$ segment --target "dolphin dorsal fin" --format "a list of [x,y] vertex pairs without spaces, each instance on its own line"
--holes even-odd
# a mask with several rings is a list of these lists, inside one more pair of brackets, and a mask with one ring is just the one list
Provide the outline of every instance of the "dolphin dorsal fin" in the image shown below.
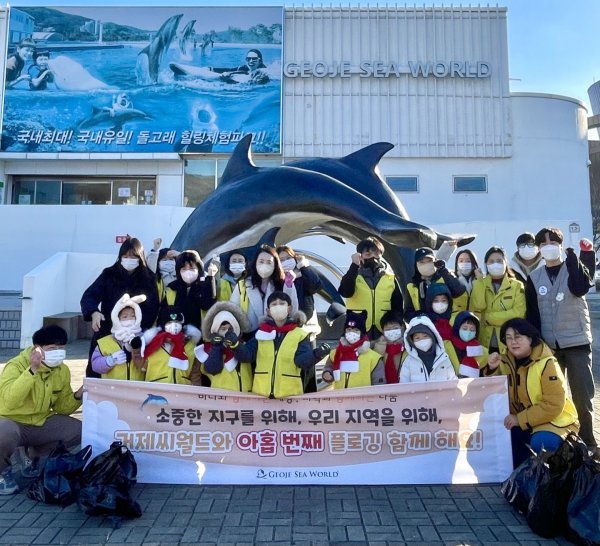
[[362,170],[373,171],[383,156],[395,146],[388,142],[377,142],[356,151],[340,159],[341,162]]
[[251,145],[253,134],[248,134],[240,140],[233,151],[221,179],[220,186],[251,175],[257,172],[259,168],[253,163],[252,158]]

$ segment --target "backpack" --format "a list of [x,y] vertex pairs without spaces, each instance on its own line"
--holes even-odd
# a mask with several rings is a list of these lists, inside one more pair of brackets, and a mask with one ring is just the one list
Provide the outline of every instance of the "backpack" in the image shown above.
[[75,502],[79,490],[81,474],[86,463],[91,456],[92,452],[91,446],[87,446],[77,453],[71,453],[60,441],[47,458],[41,475],[32,482],[27,491],[27,496],[31,499],[49,504],[55,504],[67,506]]
[[137,465],[132,453],[119,441],[114,441],[108,450],[95,457],[83,471],[81,479],[81,487],[79,495],[79,503],[87,515],[113,516],[116,528],[122,518],[135,518],[140,517],[142,513],[140,505],[131,498],[130,491],[131,487],[136,483]]

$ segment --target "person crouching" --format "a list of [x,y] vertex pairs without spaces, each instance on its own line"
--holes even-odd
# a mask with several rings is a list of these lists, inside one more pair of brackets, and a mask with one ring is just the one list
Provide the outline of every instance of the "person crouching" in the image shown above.
[[245,313],[237,305],[223,301],[213,305],[206,315],[202,322],[202,327],[204,343],[198,345],[194,351],[196,358],[193,365],[190,377],[192,385],[203,385],[203,376],[209,380],[212,388],[241,392],[250,392],[252,388],[252,368],[250,362],[239,362],[230,346],[237,344],[242,334],[250,331],[250,323]]
[[331,352],[324,367],[322,378],[327,383],[334,383],[334,389],[340,389],[367,386],[385,383],[385,374],[383,362],[381,355],[370,348],[370,343],[366,331],[366,311],[347,311],[344,331],[344,337],[340,338],[339,346]]

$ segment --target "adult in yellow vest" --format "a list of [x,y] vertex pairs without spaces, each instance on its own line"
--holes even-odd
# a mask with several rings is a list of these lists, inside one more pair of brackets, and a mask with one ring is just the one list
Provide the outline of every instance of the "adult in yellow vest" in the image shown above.
[[513,450],[513,462],[516,468],[530,454],[524,445],[529,445],[538,453],[543,448],[547,451],[555,451],[569,432],[580,430],[575,406],[567,394],[565,379],[562,370],[549,347],[542,341],[539,331],[525,319],[511,319],[502,326],[500,333],[501,341],[507,345],[507,351],[501,355],[497,353],[490,354],[484,375],[504,374],[508,376],[509,384],[510,412],[504,420],[505,427],[511,431]]
[[250,331],[250,324],[246,315],[239,307],[228,301],[226,302],[217,302],[207,313],[202,323],[202,327],[204,343],[199,344],[194,351],[196,358],[193,364],[190,378],[193,385],[203,385],[226,390],[241,392],[251,392],[253,373],[251,363],[238,361],[230,347],[237,342],[242,334]]
[[246,275],[246,258],[242,251],[235,250],[226,254],[221,257],[222,273],[217,286],[217,300],[226,302],[230,301],[233,292],[238,284],[243,281]]
[[281,291],[275,291],[267,299],[267,317],[260,325],[254,337],[245,344],[233,339],[225,341],[240,362],[256,362],[253,381],[252,392],[270,398],[282,398],[303,394],[303,378],[302,371],[311,367],[329,352],[329,346],[324,345],[313,350],[308,339],[308,333],[301,327],[306,316],[299,311],[292,317],[292,301],[289,295]]
[[356,253],[352,255],[352,262],[346,274],[342,277],[338,291],[345,300],[347,309],[358,310],[363,310],[367,313],[366,324],[367,334],[371,340],[377,339],[381,335],[380,326],[381,319],[386,312],[392,310],[402,314],[404,305],[401,290],[390,267],[382,258],[384,248],[381,242],[372,236],[357,243]]
[[465,292],[453,299],[453,312],[456,314],[469,309],[470,294],[471,294],[474,281],[479,278],[483,278],[483,273],[479,267],[476,255],[469,249],[462,249],[456,253],[454,273],[459,282],[465,287]]
[[478,279],[474,282],[470,302],[470,310],[481,316],[481,330],[479,339],[484,347],[488,348],[490,352],[502,352],[504,348],[499,336],[501,326],[508,320],[514,318],[524,318],[526,313],[526,302],[523,284],[514,278],[514,275],[508,266],[504,250],[499,247],[492,247],[485,253],[485,262],[488,275],[484,278]]
[[112,326],[110,335],[100,338],[92,355],[92,369],[103,378],[122,380],[144,381],[145,377],[144,366],[139,344],[135,350],[132,345],[134,339],[142,333],[141,326],[142,312],[139,304],[147,298],[143,295],[131,297],[126,293],[114,307],[111,313]]
[[405,306],[405,316],[406,320],[410,320],[425,310],[425,301],[428,288],[433,284],[440,283],[444,283],[448,286],[450,293],[453,298],[460,296],[465,292],[465,288],[447,268],[443,260],[436,260],[434,251],[426,246],[415,250],[415,265],[414,274],[411,282],[407,284],[407,291],[410,297],[408,299]]
[[344,328],[344,335],[340,340],[337,348],[331,351],[323,370],[322,377],[323,381],[334,384],[334,389],[340,389],[385,384],[385,371],[382,356],[371,348],[370,342],[366,330],[366,311],[357,312],[348,310]]

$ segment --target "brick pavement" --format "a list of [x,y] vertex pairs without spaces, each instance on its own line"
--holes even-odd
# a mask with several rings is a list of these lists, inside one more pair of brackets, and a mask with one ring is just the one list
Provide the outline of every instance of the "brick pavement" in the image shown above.
[[[47,546],[53,545],[168,546],[248,546],[253,544],[275,546],[332,546],[345,544],[358,546],[517,545],[523,546],[569,544],[566,540],[545,540],[531,532],[523,517],[513,511],[500,494],[499,484],[460,486],[195,486],[138,484],[133,492],[144,512],[140,519],[125,522],[115,531],[109,518],[87,517],[76,505],[64,508],[45,505],[29,500],[24,493],[0,498],[0,545],[24,545]],[[88,346],[84,341],[69,345],[74,386],[80,385]],[[600,296],[590,296],[594,338],[600,340]],[[594,346],[594,362],[600,362],[600,341]],[[0,365],[13,355],[0,351]],[[600,439],[600,420],[597,413],[595,431]],[[600,386],[600,366],[595,367],[596,382]]]

